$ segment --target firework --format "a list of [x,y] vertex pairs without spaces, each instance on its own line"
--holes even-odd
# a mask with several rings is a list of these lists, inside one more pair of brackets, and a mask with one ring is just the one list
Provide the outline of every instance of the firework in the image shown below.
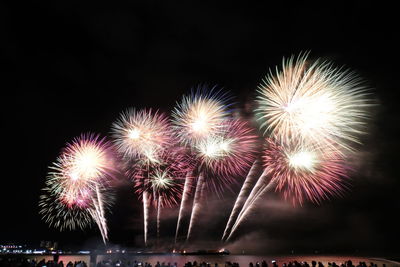
[[154,197],[153,202],[154,206],[164,207],[166,206],[171,207],[178,204],[178,202],[182,195],[183,181],[184,178],[178,176],[174,177],[169,168],[162,170],[157,168],[151,172],[149,180],[149,184],[151,188],[149,191],[152,191]]
[[257,147],[257,136],[255,135],[247,122],[239,119],[231,119],[225,121],[223,125],[223,131],[218,135],[210,137],[201,142],[196,145],[196,149],[197,155],[200,160],[213,174],[222,177],[228,177],[230,178],[244,175],[248,170],[254,161]]
[[285,144],[279,143],[272,139],[266,138],[266,148],[263,155],[264,171],[258,180],[240,212],[227,240],[229,240],[241,222],[249,215],[255,204],[265,192],[271,189],[281,192],[286,200],[290,200],[293,205],[303,204],[306,199],[319,205],[324,200],[328,199],[333,196],[342,196],[347,188],[347,181],[349,168],[345,162],[345,158],[335,150],[322,150],[314,145],[304,145],[304,143],[296,142],[289,144]]
[[[159,160],[150,164],[144,165],[138,164],[129,170],[128,175],[133,179],[135,191],[139,196],[143,198],[143,202],[145,213],[145,220],[144,227],[148,226],[148,216],[150,205],[153,204],[157,209],[157,231],[159,231],[160,223],[161,208],[166,207],[171,207],[177,205],[182,196],[182,191],[185,178],[187,173],[193,170],[194,166],[194,161],[184,148],[176,147],[171,147],[159,154]],[[145,244],[147,241],[147,235],[148,229],[145,229]]]
[[120,117],[112,126],[112,132],[118,152],[126,159],[132,160],[130,159],[140,160],[146,163],[153,163],[159,161],[159,155],[163,150],[171,145],[171,133],[168,118],[163,114],[156,111],[143,109],[138,111],[134,109],[130,109],[120,115]]
[[[111,144],[105,140],[105,139],[93,134],[83,134],[78,138],[74,139],[72,143],[67,143],[61,154],[53,164],[49,167],[50,169],[48,182],[50,183],[54,182],[52,187],[54,191],[64,192],[65,196],[67,196],[75,192],[83,190],[85,191],[89,188],[94,188],[95,185],[101,183],[101,184],[108,183],[110,177],[112,177],[115,171],[113,150]],[[81,194],[85,194],[85,192],[81,192]]]
[[110,177],[112,177],[115,170],[113,162],[113,150],[111,144],[98,136],[93,134],[84,134],[70,143],[63,149],[61,154],[50,168],[51,170],[46,180],[45,194],[41,196],[39,203],[43,219],[51,225],[62,230],[66,229],[85,228],[94,220],[97,224],[105,242],[107,238],[107,231],[106,220],[104,216],[104,206],[108,207],[112,201],[112,197],[107,191],[109,184]]
[[282,70],[278,70],[275,75],[271,73],[259,88],[258,93],[256,115],[264,132],[270,135],[272,139],[267,139],[267,148],[263,157],[265,169],[250,194],[237,218],[228,238],[229,239],[240,223],[249,213],[253,209],[256,202],[264,193],[273,188],[283,193],[284,198],[290,200],[294,205],[301,204],[307,199],[317,204],[331,196],[342,195],[346,188],[346,181],[348,168],[345,163],[346,153],[354,151],[353,145],[359,143],[359,136],[364,133],[365,122],[368,117],[367,107],[371,106],[371,101],[368,97],[368,91],[359,77],[350,71],[336,68],[330,63],[318,61],[310,62],[307,59],[308,54],[302,54],[297,59],[291,58],[283,62]]
[[197,92],[193,91],[189,96],[183,96],[182,100],[177,105],[172,114],[174,131],[178,137],[181,143],[192,146],[198,142],[203,140],[208,137],[219,133],[223,130],[222,124],[229,115],[227,111],[228,105],[226,103],[227,99],[226,94],[221,93],[221,91],[214,91],[213,87],[208,93],[205,88],[198,88]]
[[137,165],[128,172],[128,176],[131,177],[134,182],[134,188],[136,193],[140,196],[145,191],[150,192],[149,197],[150,201],[154,206],[158,206],[158,196],[162,196],[161,207],[172,207],[177,205],[182,196],[182,192],[184,183],[187,173],[193,170],[194,166],[194,159],[187,153],[185,149],[178,147],[172,147],[160,154],[158,163],[145,166]]
[[249,169],[255,158],[256,146],[257,137],[253,133],[247,122],[237,119],[225,119],[218,135],[210,136],[198,142],[195,146],[195,152],[200,163],[200,171],[198,181],[196,188],[191,217],[189,224],[189,229],[187,235],[187,241],[191,237],[194,226],[199,215],[202,197],[205,186],[218,194],[222,192],[229,183],[236,182],[235,178],[241,176]]
[[[224,132],[224,123],[229,116],[228,109],[229,105],[226,104],[228,99],[226,94],[225,94],[220,91],[215,91],[215,87],[208,91],[206,87],[198,87],[196,92],[194,89],[190,95],[183,96],[181,102],[177,104],[172,114],[173,118],[173,129],[178,138],[181,143],[193,149],[199,149],[198,145],[213,136],[216,136]],[[189,229],[192,228],[195,210],[195,209],[199,204],[194,201],[192,209],[192,216],[191,216]],[[177,224],[176,237],[178,233],[181,218],[183,210],[183,205],[186,203],[181,202],[180,213]],[[196,186],[195,196],[202,193],[197,191],[202,189],[203,185],[201,184]],[[188,230],[188,238],[191,230]],[[203,177],[202,173],[198,174]],[[196,179],[199,181],[203,179]],[[185,184],[188,185],[189,181]],[[196,199],[200,199],[199,197],[195,198]]]
[[257,100],[258,106],[255,112],[262,128],[274,138],[285,143],[290,143],[293,138],[300,139],[300,142],[315,143],[322,147],[328,144],[335,144],[334,148],[339,152],[344,149],[348,151],[353,150],[352,144],[359,143],[359,136],[363,131],[368,114],[366,109],[370,104],[367,90],[360,78],[350,71],[334,67],[331,63],[319,61],[309,62],[307,58],[308,54],[302,54],[296,60],[292,58],[283,61],[282,69],[277,71],[275,75],[271,73],[259,87]]
[[265,170],[271,177],[271,182],[276,183],[276,190],[282,192],[285,199],[290,200],[294,205],[303,203],[306,199],[318,204],[322,201],[327,199],[331,196],[341,196],[346,189],[349,168],[345,161],[345,159],[334,150],[330,151],[326,149],[323,151],[314,145],[294,144],[279,144],[271,139],[267,139],[267,147],[264,152],[263,158]]
[[[156,165],[162,166],[162,156],[167,148],[172,147],[174,143],[172,136],[168,119],[164,114],[154,111],[145,109],[137,111],[134,108],[120,114],[120,117],[112,126],[113,137],[119,153],[124,159],[124,168],[130,177],[134,177],[136,182],[136,191],[140,191],[143,200],[144,218],[144,236],[145,244],[147,244],[147,240],[149,212],[152,194],[146,191],[151,189],[151,185],[155,185],[157,181],[161,181],[160,176],[164,175],[164,169],[154,170],[158,172],[152,174],[153,183],[150,182],[150,168]],[[158,189],[161,193],[169,192],[169,190],[154,187],[153,189]],[[166,202],[171,201],[172,197],[168,197]],[[168,175],[167,175],[164,180],[168,180]],[[157,200],[155,196],[153,202]]]

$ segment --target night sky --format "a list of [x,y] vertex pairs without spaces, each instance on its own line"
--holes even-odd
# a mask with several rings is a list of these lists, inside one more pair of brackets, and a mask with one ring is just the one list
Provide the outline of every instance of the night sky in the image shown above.
[[[128,107],[153,107],[169,113],[177,100],[197,84],[219,85],[234,95],[238,109],[253,99],[257,85],[270,69],[281,63],[282,58],[305,51],[311,51],[311,58],[324,58],[357,71],[371,88],[378,105],[373,110],[373,119],[369,123],[369,133],[354,160],[356,170],[352,177],[351,190],[341,199],[332,199],[319,206],[311,204],[294,208],[274,193],[266,197],[254,216],[239,230],[236,242],[229,247],[234,251],[246,250],[262,253],[283,253],[291,251],[345,251],[375,254],[400,254],[399,229],[400,193],[399,150],[399,62],[397,58],[399,45],[395,40],[399,33],[397,8],[389,5],[374,6],[363,0],[345,3],[313,4],[297,0],[295,4],[284,1],[275,5],[261,1],[244,5],[245,1],[207,4],[203,1],[175,3],[156,1],[132,1],[128,6],[65,4],[37,2],[25,4],[14,2],[15,6],[1,4],[2,68],[1,113],[3,160],[0,187],[1,200],[0,243],[13,241],[37,245],[40,240],[58,240],[63,246],[89,246],[100,241],[100,235],[94,226],[92,230],[60,233],[47,227],[38,214],[38,202],[49,165],[54,161],[64,144],[82,133],[90,131],[108,136],[112,122]],[[108,215],[111,243],[137,247],[142,246],[142,209],[128,182],[121,181],[112,215]],[[224,199],[208,198],[208,213],[202,216],[202,226],[196,233],[198,247],[218,243],[236,194],[228,192]],[[165,243],[172,240],[176,219],[176,210],[166,211],[162,231]]]

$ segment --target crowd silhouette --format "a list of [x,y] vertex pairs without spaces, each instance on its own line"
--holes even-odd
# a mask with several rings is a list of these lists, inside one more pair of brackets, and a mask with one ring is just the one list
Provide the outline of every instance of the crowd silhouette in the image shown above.
[[[0,258],[0,267],[88,267],[87,263],[83,261],[70,262],[66,263],[62,261],[56,261],[50,260],[46,262],[45,260],[37,261],[33,259],[25,258]],[[269,264],[264,260],[260,262],[250,262],[248,266],[249,267],[378,267],[377,263],[371,262],[368,264],[365,262],[360,262],[355,266],[351,260],[338,264],[334,262],[329,262],[326,266],[321,262],[311,261],[311,263],[305,262],[291,261],[287,263],[284,263],[280,266],[274,260]],[[179,266],[175,261],[174,263],[168,262],[155,262],[154,267],[240,267],[239,263],[227,261],[224,265],[216,263],[200,262],[194,261],[192,262],[186,262],[183,266]],[[97,262],[94,267],[153,267],[152,263],[146,262],[142,262],[135,260],[130,261],[124,260],[113,260],[110,259]],[[383,263],[381,267],[387,267]]]
[[88,265],[83,261],[78,261],[65,263],[62,261],[57,261],[51,260],[45,261],[45,259],[39,260],[41,261],[36,261],[35,259],[23,258],[13,258],[15,257],[9,258],[1,258],[0,256],[0,267],[88,267]]

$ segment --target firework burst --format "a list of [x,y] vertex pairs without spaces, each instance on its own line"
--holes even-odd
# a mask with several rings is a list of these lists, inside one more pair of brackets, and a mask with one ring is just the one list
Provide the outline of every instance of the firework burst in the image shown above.
[[293,204],[302,204],[306,199],[318,204],[332,196],[341,196],[346,189],[349,168],[345,163],[345,159],[334,150],[330,151],[326,149],[323,151],[313,145],[306,145],[298,143],[294,144],[280,144],[271,139],[266,140],[267,145],[263,157],[265,172],[271,179],[271,183],[276,184],[276,190],[282,192],[285,199],[290,199]]
[[92,188],[97,184],[104,184],[109,182],[115,171],[114,156],[112,145],[103,138],[98,135],[90,134],[84,134],[79,137],[74,139],[72,143],[68,143],[60,155],[50,168],[52,170],[49,174],[49,182],[54,182],[54,186],[53,190],[60,191],[69,192],[69,194],[83,190],[80,194],[84,195],[88,189],[86,188]]
[[84,228],[90,225],[94,220],[98,225],[104,241],[107,239],[107,230],[106,221],[104,215],[104,208],[110,206],[112,202],[112,196],[108,191],[109,181],[115,171],[113,159],[114,154],[111,144],[97,135],[91,134],[84,134],[70,143],[63,149],[61,154],[53,164],[46,180],[46,187],[43,189],[45,193],[40,198],[39,205],[41,209],[40,212],[44,220],[51,225],[62,230],[67,229]]
[[219,134],[223,130],[222,124],[229,115],[227,111],[228,105],[225,104],[228,99],[225,94],[220,91],[215,91],[213,87],[209,92],[204,88],[199,87],[197,91],[193,91],[190,95],[183,97],[180,103],[178,103],[172,114],[173,118],[173,124],[174,130],[178,137],[180,142],[186,145],[193,145],[213,135]]
[[335,148],[339,150],[353,150],[352,144],[359,143],[359,136],[363,131],[368,114],[366,108],[371,106],[367,90],[360,78],[350,71],[334,67],[331,63],[318,61],[309,62],[307,58],[308,54],[302,54],[296,60],[292,58],[283,61],[282,70],[277,70],[276,74],[270,74],[259,87],[257,100],[258,108],[254,111],[264,130],[270,133],[272,137],[287,144],[294,138],[302,142],[315,143],[321,146],[328,144],[339,144]]
[[210,137],[200,142],[196,146],[196,150],[198,157],[203,164],[209,168],[211,173],[224,177],[235,177],[244,175],[248,170],[254,161],[257,150],[257,137],[247,122],[239,119],[231,119],[225,121],[223,125],[223,130],[220,135]]
[[150,202],[157,207],[160,195],[162,198],[161,207],[171,207],[177,205],[182,195],[183,186],[188,172],[193,171],[195,160],[187,153],[185,149],[177,147],[172,147],[160,154],[158,163],[145,166],[137,165],[127,175],[133,179],[135,191],[140,197],[144,191],[148,191]]
[[118,152],[126,159],[130,159],[139,160],[147,164],[158,162],[160,153],[167,147],[171,145],[171,138],[172,136],[168,119],[164,114],[148,109],[139,110],[131,109],[120,114],[120,118],[112,125],[112,132]]

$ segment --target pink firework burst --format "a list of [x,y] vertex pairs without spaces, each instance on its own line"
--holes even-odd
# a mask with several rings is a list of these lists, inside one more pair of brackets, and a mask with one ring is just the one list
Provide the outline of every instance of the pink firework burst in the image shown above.
[[159,161],[159,154],[164,152],[162,151],[171,145],[172,134],[167,116],[165,114],[149,109],[145,109],[139,110],[131,109],[120,114],[120,118],[112,125],[112,131],[117,150],[125,159],[132,160],[138,160],[147,163]]
[[113,200],[112,194],[108,191],[110,183],[115,171],[114,162],[114,151],[112,145],[103,138],[98,135],[88,133],[76,138],[63,149],[61,154],[53,164],[46,180],[45,194],[41,196],[39,204],[44,220],[54,227],[61,229],[73,229],[77,227],[83,228],[91,224],[91,220],[92,212],[96,207],[107,208],[112,204]]
[[76,138],[63,149],[61,154],[50,168],[54,170],[48,174],[52,178],[47,181],[54,184],[54,190],[59,193],[66,192],[65,195],[77,194],[82,196],[86,195],[86,191],[98,185],[103,186],[109,184],[115,172],[115,154],[112,144],[105,139],[95,134],[88,133]]
[[203,141],[198,143],[196,147],[197,156],[201,163],[207,168],[209,174],[209,183],[216,189],[218,188],[217,184],[221,183],[225,185],[228,183],[235,182],[237,177],[241,177],[246,174],[255,159],[257,151],[258,138],[254,131],[250,126],[248,122],[240,119],[231,119],[225,121],[223,125],[223,132],[219,135],[211,136]]
[[188,179],[187,174],[195,168],[195,160],[189,155],[185,149],[178,147],[172,147],[160,154],[160,158],[159,163],[145,166],[143,165],[138,165],[127,174],[133,179],[135,192],[141,197],[143,192],[145,191],[149,192],[150,200],[154,205],[157,205],[157,201],[161,201],[160,203],[161,207],[171,207],[177,205],[182,196],[182,192],[185,179]]
[[347,188],[348,168],[343,157],[340,154],[333,150],[317,148],[312,145],[299,145],[278,143],[272,139],[266,138],[266,148],[264,152],[263,159],[265,171],[271,178],[271,182],[276,185],[275,190],[283,193],[284,198],[291,201],[293,205],[302,204],[307,199],[319,205],[324,200],[328,199],[333,196],[342,196],[344,192]]

